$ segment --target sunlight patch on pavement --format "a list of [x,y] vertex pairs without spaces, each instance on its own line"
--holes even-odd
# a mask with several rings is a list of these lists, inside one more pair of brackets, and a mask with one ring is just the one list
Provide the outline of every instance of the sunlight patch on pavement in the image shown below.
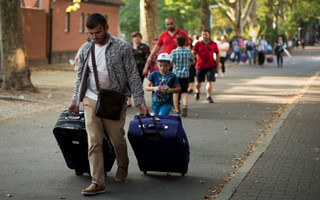
[[288,100],[288,97],[292,96],[292,97],[299,93],[301,89],[301,85],[305,85],[309,78],[293,77],[282,77],[280,76],[278,77],[263,76],[255,79],[242,79],[240,82],[234,83],[235,86],[225,90],[222,94],[215,95],[215,99],[221,101],[229,101],[233,102],[238,101],[254,102],[275,103],[290,103],[293,99]]

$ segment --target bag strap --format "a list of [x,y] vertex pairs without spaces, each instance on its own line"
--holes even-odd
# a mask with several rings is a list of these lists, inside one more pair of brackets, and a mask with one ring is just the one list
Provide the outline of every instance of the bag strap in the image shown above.
[[92,63],[93,70],[95,79],[96,87],[99,93],[100,89],[98,77],[97,68],[95,58],[95,43],[92,43],[91,51]]
[[[100,90],[100,86],[99,84],[98,75],[97,68],[95,58],[95,43],[92,43],[91,50],[92,63],[94,75],[95,79],[96,87],[99,93]],[[124,85],[124,87],[122,91],[123,95],[124,94],[126,89],[126,85]],[[119,84],[120,85],[121,85],[119,81],[120,80],[117,80]]]
[[[202,41],[203,43],[209,51],[211,54],[212,54],[212,51],[211,50],[204,41]],[[216,62],[213,56],[213,54],[212,56],[213,60],[216,65]],[[211,40],[210,39],[210,41],[211,41]]]
[[202,41],[203,43],[209,51],[211,54],[212,52],[211,50],[204,41]]

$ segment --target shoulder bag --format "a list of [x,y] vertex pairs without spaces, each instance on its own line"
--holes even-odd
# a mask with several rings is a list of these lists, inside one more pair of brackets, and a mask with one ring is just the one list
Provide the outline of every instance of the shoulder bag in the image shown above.
[[125,95],[122,93],[113,90],[107,89],[100,89],[98,77],[97,68],[95,60],[95,52],[94,54],[95,45],[93,43],[91,51],[93,70],[97,89],[99,93],[98,92],[98,96],[97,103],[95,109],[95,115],[99,117],[108,119],[113,120],[119,120],[120,118],[122,108],[125,102]]

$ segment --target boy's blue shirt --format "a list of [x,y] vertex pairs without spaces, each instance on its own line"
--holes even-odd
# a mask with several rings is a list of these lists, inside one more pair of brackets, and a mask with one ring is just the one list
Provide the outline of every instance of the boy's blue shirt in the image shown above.
[[[168,86],[169,88],[173,88],[177,82],[178,84],[179,82],[177,76],[173,73],[169,71],[170,72],[166,75],[162,75],[159,71],[155,71],[150,74],[148,78],[149,81],[152,82],[152,86],[154,87],[159,86],[162,81],[164,81],[162,88]],[[172,93],[156,93],[152,91],[152,103],[155,104],[172,104]]]

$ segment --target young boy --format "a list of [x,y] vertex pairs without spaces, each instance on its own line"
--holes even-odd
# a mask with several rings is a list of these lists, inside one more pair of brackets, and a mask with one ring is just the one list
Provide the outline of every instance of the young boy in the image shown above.
[[[194,58],[190,50],[185,47],[186,40],[185,37],[181,36],[177,36],[176,39],[176,43],[178,47],[172,51],[170,55],[171,59],[171,61],[173,64],[173,70],[172,72],[178,77],[179,83],[181,87],[181,92],[183,106],[182,113],[182,117],[186,117],[187,115],[188,96],[189,76],[189,68],[194,62]],[[173,96],[174,107],[175,113],[179,113],[179,93],[174,93]]]
[[165,53],[160,53],[157,59],[159,71],[152,72],[148,78],[148,82],[146,87],[146,91],[152,91],[152,108],[156,116],[157,115],[168,115],[172,105],[172,93],[176,93],[180,91],[180,85],[176,75],[169,71],[170,65],[170,58],[169,54]]

